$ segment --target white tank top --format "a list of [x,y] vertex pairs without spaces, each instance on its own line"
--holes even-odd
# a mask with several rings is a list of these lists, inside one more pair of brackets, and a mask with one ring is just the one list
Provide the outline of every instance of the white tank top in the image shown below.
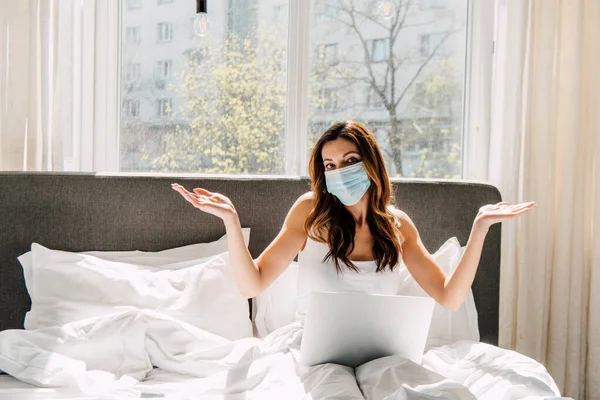
[[396,295],[400,286],[400,275],[397,267],[391,272],[388,267],[383,272],[376,273],[377,264],[373,261],[352,261],[361,272],[352,271],[342,264],[343,272],[338,274],[331,258],[323,263],[323,259],[329,250],[328,245],[308,238],[305,247],[298,255],[298,270],[296,316],[296,320],[303,321],[307,312],[310,295],[313,291],[354,292],[376,294],[385,294]]

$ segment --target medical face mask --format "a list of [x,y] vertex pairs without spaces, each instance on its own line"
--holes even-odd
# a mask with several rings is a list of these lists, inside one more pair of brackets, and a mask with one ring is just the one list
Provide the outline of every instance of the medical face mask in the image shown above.
[[337,197],[344,205],[349,206],[356,204],[363,196],[370,186],[371,182],[361,161],[350,166],[325,172],[325,176],[327,191]]

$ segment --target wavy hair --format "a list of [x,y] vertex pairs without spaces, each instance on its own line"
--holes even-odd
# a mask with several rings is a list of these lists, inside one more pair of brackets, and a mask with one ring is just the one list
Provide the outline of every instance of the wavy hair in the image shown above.
[[391,185],[382,154],[374,136],[363,124],[355,121],[346,121],[333,124],[326,130],[313,147],[309,158],[308,171],[312,182],[311,188],[316,197],[314,207],[309,214],[304,226],[305,233],[312,239],[328,245],[329,251],[322,261],[332,260],[338,273],[342,272],[342,264],[356,272],[360,271],[348,257],[354,248],[354,239],[356,228],[354,219],[350,213],[338,199],[327,191],[325,180],[325,169],[322,156],[322,150],[325,143],[342,138],[355,144],[371,183],[367,193],[369,197],[366,220],[374,240],[372,251],[377,267],[376,271],[380,272],[388,268],[392,271],[398,263],[401,256],[401,242],[400,223],[390,209],[393,198],[391,191]]

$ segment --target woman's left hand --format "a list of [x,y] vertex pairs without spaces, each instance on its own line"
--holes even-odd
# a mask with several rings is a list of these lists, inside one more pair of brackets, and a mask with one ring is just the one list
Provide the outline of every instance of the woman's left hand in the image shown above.
[[535,201],[511,205],[507,202],[502,202],[495,204],[486,205],[481,207],[475,219],[475,224],[487,228],[496,223],[506,221],[521,215],[527,212],[536,205]]

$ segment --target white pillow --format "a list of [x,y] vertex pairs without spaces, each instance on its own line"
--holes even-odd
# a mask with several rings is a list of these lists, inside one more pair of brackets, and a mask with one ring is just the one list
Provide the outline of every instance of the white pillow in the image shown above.
[[280,276],[263,292],[252,300],[253,314],[253,319],[258,337],[264,337],[275,330],[291,323],[295,320],[296,301],[298,274],[298,266],[297,262],[292,262]]
[[159,267],[106,260],[84,253],[75,253],[52,250],[34,243],[31,252],[31,268],[25,279],[32,302],[32,306],[25,319],[25,329],[32,329],[63,325],[70,322],[129,309],[152,309],[231,340],[252,336],[251,322],[248,317],[248,302],[240,293],[233,279],[227,253],[205,258],[177,262]]
[[[195,260],[223,253],[227,251],[227,236],[225,235],[215,241],[211,242],[188,245],[156,252],[134,251],[89,251],[78,254],[86,254],[110,261],[119,261],[142,266],[147,266],[167,268],[184,267],[186,264],[176,264],[179,262]],[[32,280],[32,252],[30,251],[18,257],[23,269],[26,287],[33,301],[31,284]],[[26,313],[24,324],[25,329],[33,329],[28,327],[37,325],[31,312]],[[251,228],[242,228],[244,243],[248,246]]]
[[[134,251],[93,251],[83,252],[83,254],[87,254],[110,261],[120,261],[135,264],[159,267],[168,264],[207,257],[223,253],[228,251],[227,242],[227,236],[224,235],[216,241],[205,243],[198,243],[156,252]],[[31,250],[17,258],[23,267],[26,282],[31,279],[28,279],[31,272]],[[244,243],[248,246],[250,234],[250,228],[242,228]]]
[[[479,341],[478,318],[472,291],[470,291],[468,296],[461,308],[454,312],[446,309],[439,304],[435,304],[431,323],[426,345],[426,349],[436,346],[441,346],[461,340]],[[451,274],[454,270],[464,249],[455,237],[448,239],[432,256],[442,268],[446,274]],[[405,265],[401,262],[399,270],[401,283],[398,294],[412,296],[428,296],[409,273]]]

